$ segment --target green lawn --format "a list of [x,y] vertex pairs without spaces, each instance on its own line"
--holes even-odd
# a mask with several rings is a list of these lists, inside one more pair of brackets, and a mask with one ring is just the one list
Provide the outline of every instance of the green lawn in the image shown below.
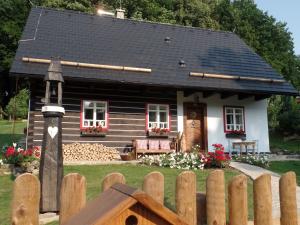
[[300,185],[300,161],[272,161],[269,169],[277,173],[281,174],[285,173],[289,171],[294,171],[296,173],[297,181],[298,185]]
[[[175,190],[176,177],[182,170],[154,167],[128,165],[108,165],[104,166],[65,166],[65,174],[76,172],[86,177],[87,183],[87,196],[88,200],[95,198],[101,191],[101,181],[106,174],[113,172],[121,172],[126,178],[127,183],[131,186],[141,188],[143,177],[150,172],[155,171],[159,171],[163,173],[165,177],[165,205],[171,209],[175,209],[175,200],[174,196]],[[0,225],[9,224],[9,215],[10,209],[9,207],[11,199],[11,194],[13,182],[9,176],[0,177]],[[205,191],[205,181],[207,176],[211,170],[204,170],[202,171],[196,171],[197,179],[197,191]],[[249,179],[248,186],[249,212],[249,218],[253,218],[252,207],[252,181]],[[240,174],[237,171],[229,169],[225,169],[225,173],[226,185],[233,176]],[[51,223],[53,225],[55,225],[59,223]]]
[[23,131],[26,126],[26,122],[20,121],[16,121],[15,124],[15,129],[13,133],[13,122],[11,121],[4,120],[0,120],[0,147],[1,149],[3,145],[11,145],[13,141],[14,142],[18,141],[24,134],[23,135]]
[[283,137],[281,135],[274,133],[270,133],[270,146],[271,150],[277,150],[275,151],[281,150],[285,150],[289,153],[296,153],[300,154],[300,139],[298,140],[294,140],[284,141]]

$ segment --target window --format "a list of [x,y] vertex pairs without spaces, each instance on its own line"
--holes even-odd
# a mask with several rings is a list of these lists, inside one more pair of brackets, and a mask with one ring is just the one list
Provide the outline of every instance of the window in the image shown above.
[[83,100],[82,103],[81,127],[85,127],[100,126],[107,129],[108,125],[107,106],[107,102],[105,101],[97,101]]
[[168,129],[169,129],[169,107],[168,105],[160,104],[148,104],[147,107],[147,129],[157,128]]
[[244,122],[244,108],[242,107],[233,107],[225,106],[224,109],[224,118],[225,126],[224,124],[225,130],[225,132],[236,131],[245,131]]

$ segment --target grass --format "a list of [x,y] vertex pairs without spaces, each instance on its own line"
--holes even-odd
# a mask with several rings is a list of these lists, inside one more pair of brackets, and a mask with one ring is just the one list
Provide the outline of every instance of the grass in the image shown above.
[[292,140],[286,141],[284,139],[280,134],[276,133],[270,133],[270,146],[271,150],[286,150],[288,154],[289,153],[296,153],[300,154],[300,139],[296,140]]
[[300,161],[273,161],[270,163],[270,167],[269,169],[277,173],[281,174],[285,173],[289,171],[294,171],[296,174],[297,182],[299,186],[300,184]]
[[[127,184],[134,187],[141,188],[143,177],[150,172],[155,171],[159,171],[164,174],[165,180],[165,205],[174,210],[175,208],[175,190],[176,176],[183,171],[181,170],[155,167],[127,165],[85,166],[65,166],[64,173],[66,174],[75,172],[85,176],[87,181],[87,199],[90,200],[96,197],[101,191],[101,181],[106,174],[113,172],[121,172],[126,178]],[[9,224],[10,205],[13,180],[8,176],[0,177],[0,217],[0,225]],[[205,191],[206,178],[211,170],[205,170],[201,171],[195,171],[197,178],[197,190],[203,192]],[[248,180],[249,218],[253,218],[252,205],[252,181]],[[225,169],[225,176],[226,184],[234,176],[240,173],[231,169]],[[59,224],[54,222],[50,225],[54,225]]]
[[1,149],[3,145],[11,145],[12,143],[17,141],[24,136],[23,131],[26,126],[26,122],[20,121],[16,121],[15,124],[15,129],[13,133],[13,123],[12,121],[4,120],[0,120],[0,147]]

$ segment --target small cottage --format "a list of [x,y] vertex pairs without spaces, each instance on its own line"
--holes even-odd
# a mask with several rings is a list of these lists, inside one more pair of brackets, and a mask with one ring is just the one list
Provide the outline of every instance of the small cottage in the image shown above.
[[[184,151],[189,150],[198,143],[202,151],[210,151],[213,143],[223,144],[228,151],[239,144],[233,142],[243,140],[259,152],[269,152],[267,108],[267,99],[272,95],[298,95],[298,91],[238,37],[235,33],[127,19],[87,14],[73,11],[36,7],[30,12],[10,73],[17,79],[26,78],[30,84],[30,107],[27,141],[28,146],[41,145],[43,132],[43,117],[40,109],[44,104],[45,85],[43,80],[52,59],[59,59],[62,66],[64,81],[62,102],[66,112],[62,124],[62,143],[100,143],[106,146],[114,147],[120,151],[130,151],[134,147],[132,140],[139,143],[137,148],[169,151],[175,148],[171,140],[180,140],[178,148]],[[54,88],[51,92],[51,98],[55,99],[57,94]]]

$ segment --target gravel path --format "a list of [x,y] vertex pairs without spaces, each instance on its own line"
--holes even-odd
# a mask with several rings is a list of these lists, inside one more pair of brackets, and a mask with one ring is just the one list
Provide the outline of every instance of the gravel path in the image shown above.
[[[267,174],[271,174],[272,197],[273,214],[273,218],[279,218],[280,216],[280,210],[279,189],[279,183],[280,175],[271,171],[255,166],[243,163],[233,162],[231,162],[230,166],[240,171],[254,180],[255,179],[261,175],[267,173]],[[300,214],[300,188],[298,185],[297,187],[297,200],[298,214]]]

